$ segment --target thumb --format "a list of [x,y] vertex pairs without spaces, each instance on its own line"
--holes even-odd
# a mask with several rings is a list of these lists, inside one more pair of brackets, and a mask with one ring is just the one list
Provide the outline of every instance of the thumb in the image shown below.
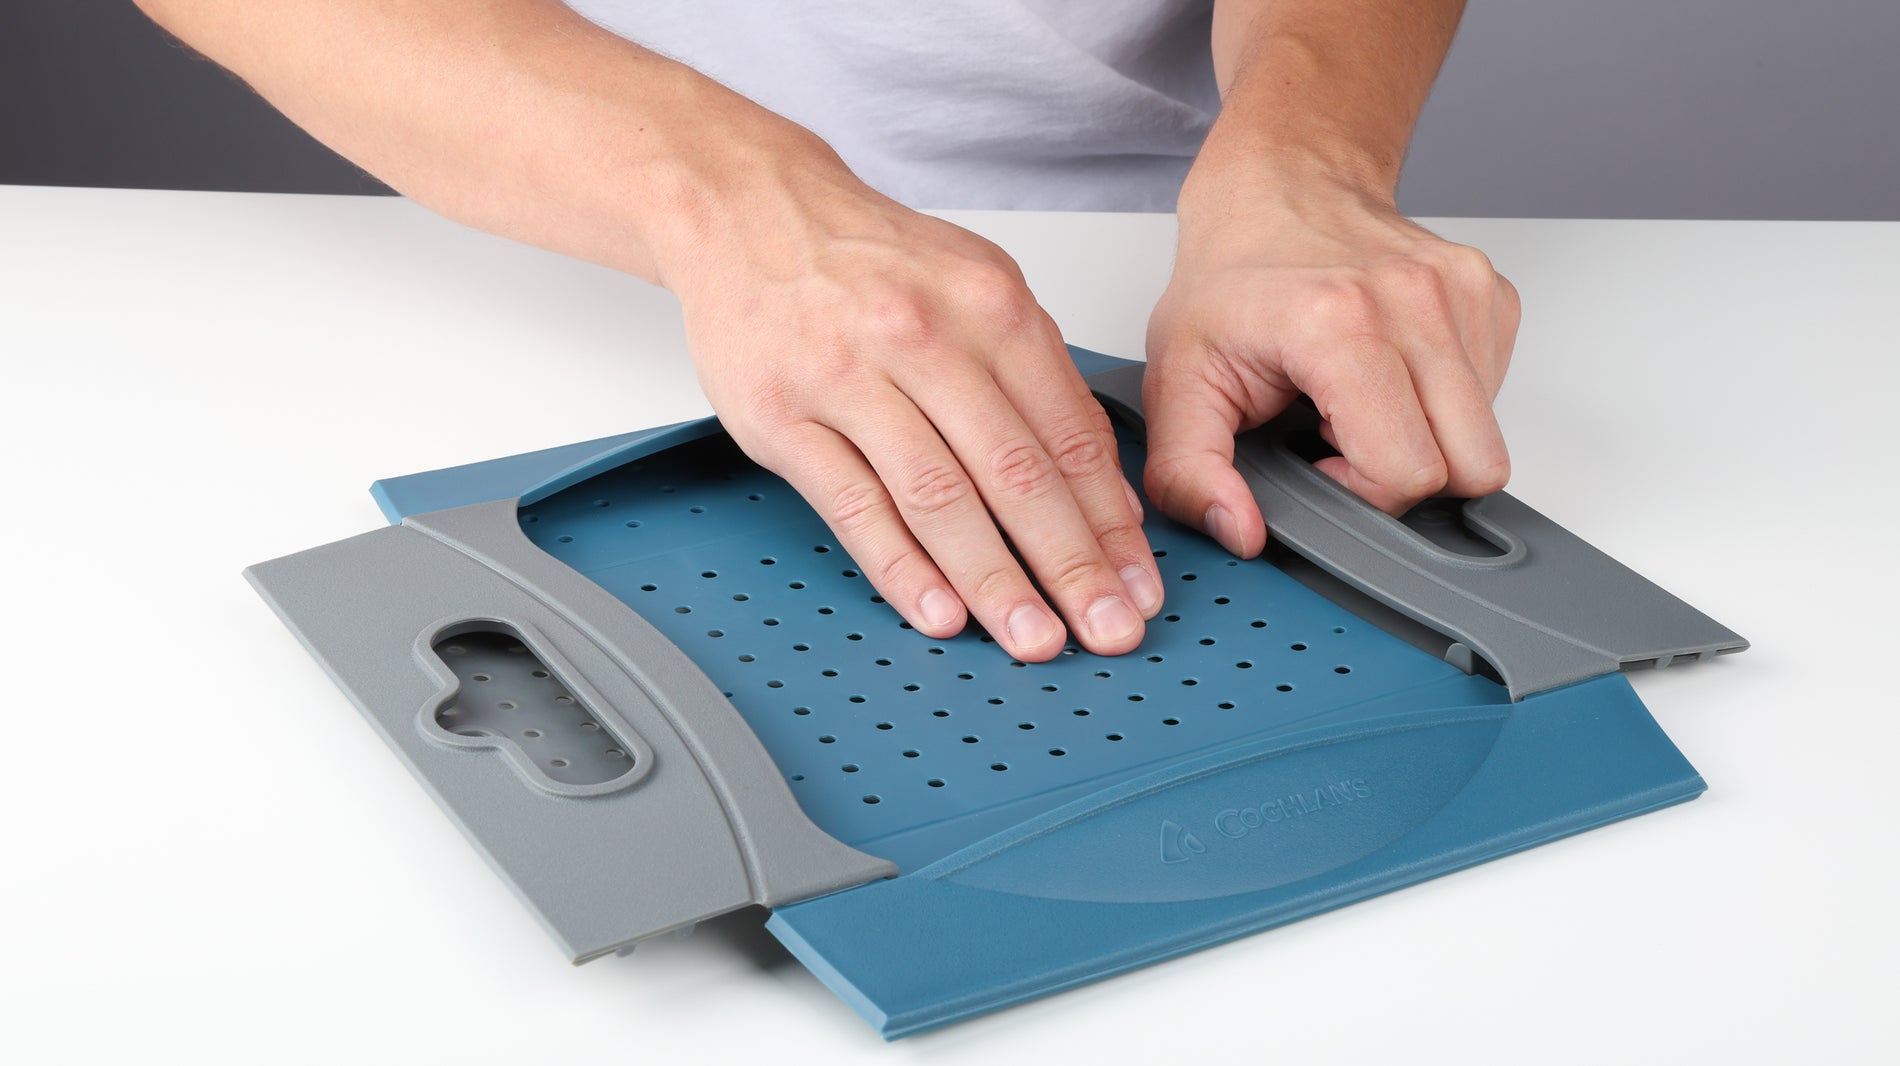
[[1169,517],[1207,533],[1237,557],[1249,558],[1263,551],[1268,531],[1250,490],[1233,465],[1236,431],[1259,424],[1290,402],[1293,394],[1273,389],[1270,411],[1253,410],[1246,393],[1222,359],[1190,338],[1151,359],[1144,383],[1143,405],[1146,419],[1148,450],[1144,479],[1148,495]]

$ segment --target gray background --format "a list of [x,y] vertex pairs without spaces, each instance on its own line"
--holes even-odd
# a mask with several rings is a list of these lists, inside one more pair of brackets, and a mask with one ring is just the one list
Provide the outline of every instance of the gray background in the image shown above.
[[[1762,0],[1475,0],[1418,132],[1399,193],[1402,208],[1420,215],[1682,218],[1900,219],[1900,0],[1815,0],[1793,5]],[[0,183],[360,193],[388,190],[295,129],[235,80],[166,40],[127,0],[0,0]]]

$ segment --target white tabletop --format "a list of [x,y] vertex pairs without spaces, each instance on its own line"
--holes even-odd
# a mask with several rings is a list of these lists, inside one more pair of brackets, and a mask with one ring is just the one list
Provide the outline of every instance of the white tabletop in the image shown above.
[[[1899,225],[1437,220],[1436,229],[1486,249],[1524,293],[1525,323],[1500,411],[1515,458],[1514,493],[1755,641],[1747,655],[1633,677],[1640,695],[1711,786],[1705,798],[1214,949],[888,1047],[744,915],[623,958],[573,968],[238,575],[244,565],[377,527],[371,479],[589,438],[703,414],[671,297],[613,273],[466,231],[397,200],[0,188],[0,453],[5,471],[5,772],[0,774],[0,1056],[8,1060],[355,1061],[1230,1061],[1867,1061],[1895,1053],[1900,845],[1894,811],[1900,454]],[[1173,220],[1162,216],[952,214],[1013,252],[1071,342],[1139,357],[1145,317],[1168,272]]]

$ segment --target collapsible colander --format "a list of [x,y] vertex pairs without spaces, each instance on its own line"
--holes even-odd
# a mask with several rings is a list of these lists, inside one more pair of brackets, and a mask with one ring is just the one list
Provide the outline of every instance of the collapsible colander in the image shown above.
[[[944,641],[910,632],[794,490],[744,457],[711,420],[377,483],[375,493],[396,526],[252,567],[250,579],[577,962],[758,902],[772,908],[768,929],[886,1036],[901,1036],[1188,951],[1699,794],[1704,785],[1616,671],[1740,651],[1746,642],[1505,495],[1425,506],[1398,522],[1374,511],[1309,467],[1316,439],[1298,411],[1241,439],[1238,459],[1282,548],[1276,557],[1239,561],[1197,533],[1155,516],[1146,523],[1168,598],[1136,653],[1105,659],[1072,646],[1050,663],[1023,664],[976,628]],[[1139,365],[1077,351],[1076,360],[1118,420],[1125,468],[1140,470]]]

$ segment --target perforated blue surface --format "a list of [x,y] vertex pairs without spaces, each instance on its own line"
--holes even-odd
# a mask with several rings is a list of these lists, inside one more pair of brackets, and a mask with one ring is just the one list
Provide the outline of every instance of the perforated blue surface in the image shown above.
[[[1265,561],[1236,561],[1206,538],[1154,516],[1146,527],[1167,585],[1168,604],[1135,654],[1107,660],[1073,648],[1046,665],[1017,663],[976,628],[945,642],[908,632],[798,495],[703,422],[377,484],[389,516],[520,496],[520,527],[533,542],[634,608],[717,682],[763,743],[812,821],[840,840],[897,862],[904,875],[776,908],[767,928],[886,1037],[917,1032],[1256,931],[1699,794],[1704,784],[1617,674],[1511,701],[1503,686],[1461,672],[1336,606]],[[1124,466],[1141,469],[1141,448],[1124,437]],[[1117,362],[1077,351],[1085,371]]]
[[[520,510],[521,526],[533,542],[622,599],[679,645],[725,690],[786,775],[808,815],[836,838],[907,867],[931,860],[1036,810],[1187,754],[1302,726],[1343,708],[1434,686],[1447,691],[1412,697],[1410,706],[1506,702],[1502,687],[1469,676],[1357,619],[1263,560],[1237,561],[1205,537],[1153,516],[1146,527],[1166,584],[1168,602],[1137,654],[1107,659],[1070,647],[1053,662],[1025,666],[976,629],[942,642],[917,635],[878,595],[809,506],[786,483],[749,462],[726,437],[691,442],[598,475]],[[1140,469],[1140,447],[1124,439],[1126,468]]]

